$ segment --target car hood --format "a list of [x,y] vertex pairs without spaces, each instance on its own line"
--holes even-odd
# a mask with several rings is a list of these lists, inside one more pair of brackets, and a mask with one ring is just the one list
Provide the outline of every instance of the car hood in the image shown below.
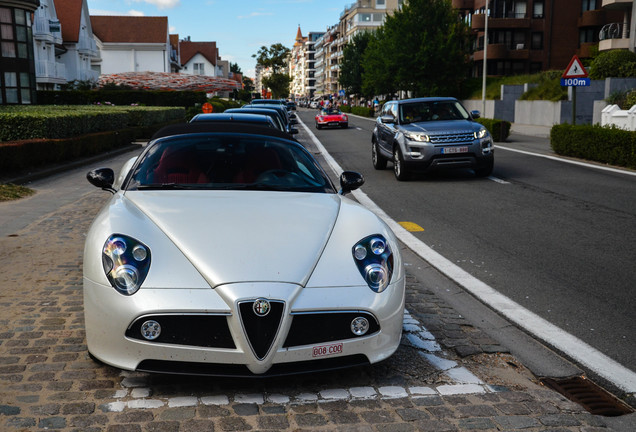
[[327,243],[337,219],[340,207],[340,196],[334,194],[248,191],[128,191],[124,196],[146,215],[148,219],[162,231],[193,265],[212,287],[228,283],[266,281],[291,283],[305,285],[317,263]]
[[320,114],[316,116],[319,117],[325,120],[339,120],[343,118],[343,114]]
[[467,120],[449,120],[447,121],[440,121],[420,122],[400,125],[400,128],[404,131],[419,133],[424,132],[431,134],[455,132],[459,133],[464,132],[474,132],[479,130],[481,126],[480,124]]

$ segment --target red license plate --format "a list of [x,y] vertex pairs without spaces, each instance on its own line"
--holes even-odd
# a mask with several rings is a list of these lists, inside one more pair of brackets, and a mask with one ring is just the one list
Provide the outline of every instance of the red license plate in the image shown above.
[[314,347],[313,350],[312,357],[318,357],[336,354],[341,354],[343,351],[343,343],[336,344],[326,345]]

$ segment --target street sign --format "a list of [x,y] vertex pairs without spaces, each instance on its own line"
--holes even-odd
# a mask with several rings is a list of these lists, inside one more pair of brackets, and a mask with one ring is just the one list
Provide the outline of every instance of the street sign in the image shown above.
[[202,105],[202,112],[205,113],[212,113],[213,111],[213,106],[209,103],[207,102]]
[[588,74],[578,57],[578,56],[574,55],[571,60],[568,66],[561,77],[567,79],[570,78],[587,78]]
[[582,86],[590,86],[591,81],[590,78],[585,77],[587,78],[561,78],[561,86],[575,86],[573,87]]

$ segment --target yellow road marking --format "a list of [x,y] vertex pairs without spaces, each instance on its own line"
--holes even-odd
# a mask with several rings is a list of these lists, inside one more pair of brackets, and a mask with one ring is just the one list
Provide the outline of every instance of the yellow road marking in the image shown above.
[[411,232],[421,232],[425,229],[415,223],[411,222],[397,222],[408,231]]

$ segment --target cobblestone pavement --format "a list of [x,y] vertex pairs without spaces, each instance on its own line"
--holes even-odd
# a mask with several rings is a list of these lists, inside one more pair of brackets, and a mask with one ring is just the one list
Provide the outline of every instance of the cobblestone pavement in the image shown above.
[[365,368],[272,380],[237,380],[153,375],[121,371],[92,361],[87,355],[83,325],[82,288],[82,253],[85,234],[97,210],[110,196],[97,190],[43,218],[19,232],[0,239],[0,431],[62,430],[67,431],[253,431],[262,430],[325,431],[411,431],[500,430],[593,432],[627,430],[613,419],[591,415],[579,406],[543,386],[511,355],[449,308],[409,272],[405,334],[400,349],[388,362]]

